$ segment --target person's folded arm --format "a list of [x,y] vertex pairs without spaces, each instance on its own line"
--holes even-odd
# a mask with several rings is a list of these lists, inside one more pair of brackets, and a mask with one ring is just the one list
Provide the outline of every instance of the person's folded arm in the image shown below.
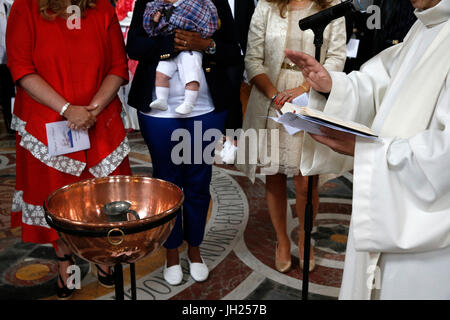
[[113,75],[122,78],[120,85],[124,85],[128,83],[129,79],[128,63],[125,48],[123,36],[118,19],[113,10],[111,13],[111,20],[110,24],[108,28],[108,40],[110,44],[111,48],[111,65],[107,75]]
[[20,85],[19,80],[28,75],[38,73],[33,62],[33,58],[32,54],[34,45],[36,38],[34,27],[32,25],[32,14],[29,6],[26,6],[24,2],[18,2],[13,5],[9,16],[6,35],[7,65],[11,73],[14,82]]
[[329,71],[343,71],[345,64],[347,56],[346,41],[346,27],[344,18],[340,18],[331,22],[329,26],[330,30],[330,37],[327,51],[325,55],[325,59],[323,64],[325,68]]
[[120,86],[125,85],[129,80],[128,66],[123,37],[117,17],[112,9],[111,14],[111,21],[108,30],[108,40],[112,49],[111,52],[111,65],[107,75],[103,80],[99,89],[94,96],[89,105],[96,108],[91,113],[96,116],[116,97]]
[[450,110],[448,102],[450,98],[450,81],[447,79],[447,87],[436,107],[432,127],[409,138],[381,138],[376,142],[372,142],[356,139],[354,183],[356,188],[354,195],[354,228],[355,246],[357,250],[376,252],[421,252],[445,248],[450,245],[450,172],[447,168],[450,157]]
[[265,70],[264,63],[265,56],[264,55],[265,46],[266,22],[267,9],[260,5],[258,5],[255,10],[249,27],[248,41],[245,59],[245,65],[247,76],[251,83],[269,99],[271,99],[278,91],[271,81]]
[[264,66],[264,50],[265,46],[266,22],[267,8],[265,8],[261,5],[257,5],[252,18],[249,28],[247,47],[245,59],[245,67],[248,79],[253,80],[256,76],[261,75],[266,73]]

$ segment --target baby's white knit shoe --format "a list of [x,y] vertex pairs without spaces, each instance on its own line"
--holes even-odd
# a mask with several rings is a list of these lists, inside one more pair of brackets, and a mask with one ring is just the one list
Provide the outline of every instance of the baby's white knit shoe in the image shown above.
[[177,113],[185,115],[191,113],[194,107],[194,105],[189,103],[184,102],[174,110],[177,112]]
[[152,109],[156,109],[160,110],[165,111],[168,109],[167,102],[167,100],[161,99],[155,99],[150,105],[150,106]]

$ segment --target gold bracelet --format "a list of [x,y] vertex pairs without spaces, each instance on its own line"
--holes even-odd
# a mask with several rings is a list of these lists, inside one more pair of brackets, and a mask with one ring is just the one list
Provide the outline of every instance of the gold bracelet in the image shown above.
[[305,90],[305,92],[308,92],[309,90],[309,88],[308,88],[302,84],[299,86]]

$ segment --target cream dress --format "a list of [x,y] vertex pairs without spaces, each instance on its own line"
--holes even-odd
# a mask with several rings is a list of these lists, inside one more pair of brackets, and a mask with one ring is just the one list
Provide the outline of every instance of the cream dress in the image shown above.
[[[292,136],[288,133],[282,125],[270,119],[267,119],[266,128],[268,129],[267,142],[267,149],[270,156],[271,144],[271,131],[277,128],[279,136],[279,161],[275,164],[278,168],[278,173],[287,175],[289,178],[298,175],[300,171],[301,150],[304,132],[302,131]],[[289,49],[304,52],[303,32],[299,28],[298,21],[310,15],[312,4],[307,8],[290,9],[288,12],[288,31],[286,41],[286,48]],[[281,68],[276,87],[279,92],[301,86],[304,81],[304,77],[300,71]],[[273,159],[268,159],[264,157],[260,157],[259,167],[269,166],[270,160],[273,168]],[[268,117],[278,117],[273,102],[268,110]],[[283,63],[292,63],[289,59],[285,58]]]
[[[249,30],[247,49],[245,59],[246,70],[249,80],[261,74],[266,74],[279,91],[288,88],[293,88],[303,83],[303,78],[300,72],[280,68],[285,60],[284,49],[289,48],[302,51],[313,56],[315,52],[314,39],[314,34],[311,30],[301,31],[298,25],[300,19],[318,12],[321,8],[313,1],[309,8],[290,11],[282,18],[277,4],[266,0],[259,0],[252,18]],[[293,176],[299,174],[300,154],[302,147],[302,132],[292,137],[282,127],[266,117],[275,114],[270,99],[253,85],[250,95],[243,123],[243,133],[238,141],[238,154],[235,166],[241,171],[253,182],[255,181],[257,167],[266,164],[262,173],[266,175],[272,175],[278,172]],[[321,62],[328,71],[342,71],[346,60],[346,27],[344,18],[340,18],[333,21],[325,28],[321,56]],[[279,164],[279,169],[274,165],[270,166],[270,158],[263,155],[270,154],[270,145],[265,141],[270,141],[266,134],[267,130],[272,128],[279,129],[281,148],[274,146],[274,164]],[[256,133],[258,137],[257,148],[249,147],[249,139],[245,138],[244,134],[250,135]],[[340,2],[335,0],[332,4]]]

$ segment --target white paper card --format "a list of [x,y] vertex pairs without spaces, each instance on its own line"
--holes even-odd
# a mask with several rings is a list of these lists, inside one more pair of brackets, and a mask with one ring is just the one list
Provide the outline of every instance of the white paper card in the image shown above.
[[[308,106],[309,98],[309,94],[307,93],[305,93],[293,99],[291,103],[296,105],[299,106]],[[284,114],[283,110],[282,111]]]
[[89,137],[87,130],[73,130],[68,127],[68,121],[60,121],[46,124],[46,128],[48,145],[48,152],[50,156],[56,156],[75,152],[88,149],[90,148],[90,144]]
[[283,125],[288,133],[292,136],[302,130],[307,132],[319,135],[324,135],[320,130],[320,125],[303,119],[299,117],[295,114],[288,112],[290,113],[285,113],[277,117],[268,117],[271,119]]
[[360,40],[358,39],[351,38],[347,45],[347,57],[352,58],[356,58],[357,56],[358,51],[360,42]]

